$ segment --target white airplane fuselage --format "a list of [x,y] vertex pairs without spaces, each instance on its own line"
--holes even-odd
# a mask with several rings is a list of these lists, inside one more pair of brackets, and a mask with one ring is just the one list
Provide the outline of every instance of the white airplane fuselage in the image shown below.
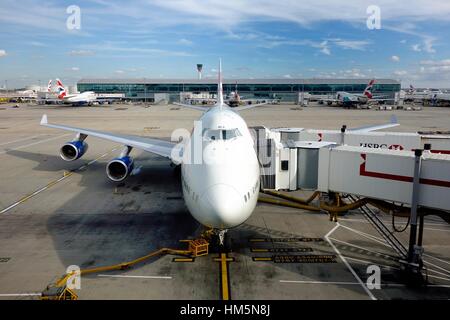
[[64,103],[90,103],[94,101],[96,101],[96,96],[94,92],[88,91],[89,92],[84,92],[79,94],[69,95],[63,98]]
[[194,218],[202,224],[208,227],[222,230],[238,226],[248,219],[256,206],[259,190],[259,165],[256,153],[253,147],[253,140],[245,121],[235,112],[224,104],[218,104],[205,113],[200,119],[201,129],[194,129],[190,141],[183,152],[191,151],[190,160],[184,159],[181,165],[181,174],[183,194],[187,207]]

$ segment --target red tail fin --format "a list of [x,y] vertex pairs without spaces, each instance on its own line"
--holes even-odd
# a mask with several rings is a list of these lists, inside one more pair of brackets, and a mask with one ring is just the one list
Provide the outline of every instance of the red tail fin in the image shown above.
[[372,93],[372,89],[375,82],[375,80],[373,79],[371,80],[370,81],[365,89],[363,94],[368,98],[371,99],[373,97]]

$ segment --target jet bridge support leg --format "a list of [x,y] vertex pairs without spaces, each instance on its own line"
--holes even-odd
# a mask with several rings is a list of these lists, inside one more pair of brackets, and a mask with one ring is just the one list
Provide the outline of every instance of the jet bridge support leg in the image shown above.
[[411,209],[410,234],[407,261],[403,263],[406,274],[413,284],[419,284],[423,283],[423,277],[421,272],[423,267],[422,255],[423,253],[422,241],[423,231],[423,214],[420,218],[419,235],[419,239],[417,239],[417,231],[418,217],[417,212],[419,200],[419,194],[420,183],[422,150],[417,148],[415,151],[415,158],[413,182]]

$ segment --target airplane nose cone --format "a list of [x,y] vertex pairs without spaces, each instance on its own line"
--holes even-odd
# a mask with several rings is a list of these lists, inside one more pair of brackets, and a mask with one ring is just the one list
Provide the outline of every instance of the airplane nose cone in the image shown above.
[[203,196],[203,200],[212,217],[214,217],[216,228],[228,228],[236,226],[244,222],[248,217],[245,211],[244,200],[243,196],[240,195],[236,189],[231,186],[224,184],[216,184],[207,189]]

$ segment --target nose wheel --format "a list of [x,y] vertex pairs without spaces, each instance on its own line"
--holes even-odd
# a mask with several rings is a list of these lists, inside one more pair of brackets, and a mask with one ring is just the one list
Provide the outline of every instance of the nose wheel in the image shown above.
[[219,243],[222,246],[224,246],[225,240],[225,235],[228,230],[227,229],[223,229],[218,231]]

